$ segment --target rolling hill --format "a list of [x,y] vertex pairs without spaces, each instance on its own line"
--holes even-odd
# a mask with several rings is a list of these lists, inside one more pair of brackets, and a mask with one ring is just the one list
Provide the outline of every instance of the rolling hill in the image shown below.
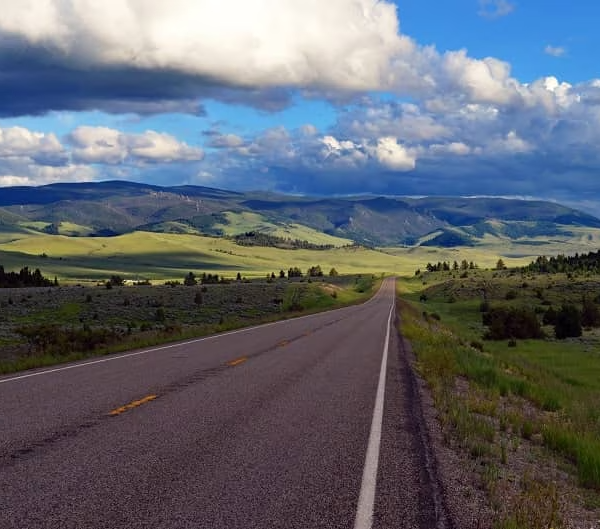
[[575,235],[574,228],[600,229],[600,220],[593,216],[555,203],[496,198],[429,197],[425,198],[381,197],[359,197],[331,198],[297,197],[259,192],[242,193],[197,186],[166,187],[122,181],[109,181],[94,183],[65,183],[34,187],[3,187],[0,193],[0,234],[59,234],[73,237],[112,236],[142,231],[213,236],[232,236],[246,232],[259,232],[282,238],[306,240],[315,244],[342,246],[354,242],[373,247],[416,246],[420,245],[441,247],[476,246],[484,240],[530,241]]

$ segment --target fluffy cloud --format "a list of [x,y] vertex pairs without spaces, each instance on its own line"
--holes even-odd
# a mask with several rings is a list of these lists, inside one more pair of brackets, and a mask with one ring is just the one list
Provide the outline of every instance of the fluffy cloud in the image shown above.
[[409,171],[415,168],[416,162],[414,155],[410,154],[406,148],[398,143],[397,139],[392,137],[379,138],[374,150],[374,156],[384,167],[396,171]]
[[80,126],[69,135],[69,142],[73,145],[72,153],[73,159],[77,162],[84,163],[119,164],[124,162],[159,163],[198,161],[203,158],[203,151],[196,147],[192,147],[170,135],[153,131],[147,131],[141,134],[126,134],[116,130],[104,127],[98,127]]
[[[422,47],[400,31],[396,7],[390,0],[277,0],[174,0],[167,4],[157,0],[46,0],[7,3],[0,18],[0,68],[4,72],[0,89],[0,115],[38,114],[53,109],[100,109],[111,112],[155,113],[166,112],[204,113],[198,100],[211,98],[230,103],[241,103],[272,111],[281,109],[292,103],[291,90],[304,90],[332,99],[379,90],[425,98],[450,93],[478,102],[511,103],[520,84],[510,77],[509,65],[492,58],[480,60],[469,58],[463,50],[442,54],[432,47]],[[504,0],[482,0],[482,7],[493,13],[505,14],[512,4]]]
[[22,127],[0,128],[0,185],[37,185],[59,181],[82,181],[100,179],[135,179],[141,169],[147,170],[153,166],[167,173],[169,166],[177,166],[180,171],[203,159],[204,153],[200,148],[190,146],[168,134],[150,131],[139,134],[128,134],[111,128],[79,126],[66,137],[64,146],[55,135],[32,131]]
[[[5,73],[0,94],[18,102],[14,114],[45,109],[36,107],[35,97],[39,92],[39,83],[43,78],[47,95],[43,102],[51,108],[75,108],[94,107],[114,110],[128,101],[137,103],[151,101],[173,106],[169,101],[181,101],[186,107],[196,97],[216,97],[233,100],[256,97],[256,106],[267,101],[252,91],[258,87],[317,87],[364,91],[385,85],[391,59],[402,46],[395,6],[391,2],[366,0],[304,0],[228,0],[220,2],[209,0],[174,0],[168,3],[155,0],[45,0],[41,2],[10,2],[3,7],[0,19],[0,65]],[[1,108],[7,114],[11,112],[11,104]],[[232,87],[230,92],[220,90],[224,86]],[[277,100],[271,93],[268,101]]]
[[21,127],[13,127],[9,128],[0,129],[0,157],[6,161],[13,160],[18,160],[41,165],[55,166],[64,164],[67,160],[66,153],[59,141],[55,135],[29,131],[28,129]]

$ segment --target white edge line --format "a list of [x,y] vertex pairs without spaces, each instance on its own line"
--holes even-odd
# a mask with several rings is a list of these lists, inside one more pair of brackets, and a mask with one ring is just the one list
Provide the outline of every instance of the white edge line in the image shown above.
[[[324,314],[324,312],[317,313],[268,323],[212,335],[158,347],[112,356],[87,362],[79,363],[61,367],[44,370],[8,378],[0,379],[0,384],[11,382],[38,376],[104,363],[131,357],[147,354],[153,352],[179,347],[232,335],[239,334],[262,328],[319,316]],[[330,313],[355,307],[367,305],[375,299],[381,291],[381,289],[365,302],[359,305],[353,305],[325,312]]]
[[380,371],[371,427],[363,472],[361,487],[357,508],[354,529],[372,529],[379,457],[385,396],[385,388],[389,345],[392,317],[395,306],[395,296],[394,296],[387,323],[387,329]]

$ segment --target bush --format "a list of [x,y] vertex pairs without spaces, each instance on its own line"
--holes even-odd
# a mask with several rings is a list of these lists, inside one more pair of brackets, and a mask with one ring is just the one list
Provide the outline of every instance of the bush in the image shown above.
[[557,312],[553,307],[549,307],[547,311],[544,314],[543,319],[542,321],[544,325],[555,325],[557,320]]
[[155,321],[160,322],[164,322],[166,318],[166,314],[165,313],[164,308],[160,307],[158,308],[157,309],[155,315]]
[[600,326],[600,311],[597,304],[592,301],[586,298],[583,302],[583,306],[581,316],[581,322],[582,326],[587,327],[596,327]]
[[518,295],[516,291],[512,290],[511,290],[506,293],[505,298],[507,300],[512,300],[516,299]]
[[488,326],[488,331],[484,337],[492,340],[515,339],[542,338],[543,334],[540,323],[535,313],[531,309],[521,308],[493,308],[488,312],[482,314],[482,321],[484,325]]
[[557,339],[564,339],[570,337],[580,337],[582,333],[581,312],[573,305],[564,305],[557,314],[554,326],[555,335]]

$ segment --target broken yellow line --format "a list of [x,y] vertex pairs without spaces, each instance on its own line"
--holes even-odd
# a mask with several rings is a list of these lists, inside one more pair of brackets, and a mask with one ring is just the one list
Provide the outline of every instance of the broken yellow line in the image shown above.
[[120,407],[112,410],[109,414],[111,416],[116,416],[121,414],[129,410],[140,406],[157,398],[157,395],[149,395],[141,399],[133,401],[130,403]]
[[243,357],[227,362],[227,365],[231,367],[234,367],[247,361],[249,359],[246,357]]

